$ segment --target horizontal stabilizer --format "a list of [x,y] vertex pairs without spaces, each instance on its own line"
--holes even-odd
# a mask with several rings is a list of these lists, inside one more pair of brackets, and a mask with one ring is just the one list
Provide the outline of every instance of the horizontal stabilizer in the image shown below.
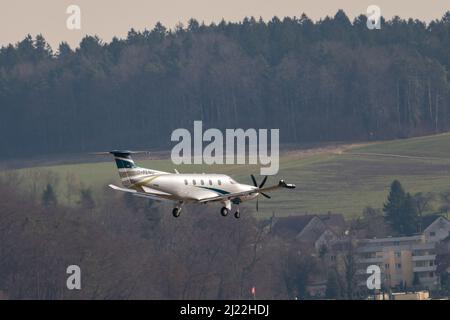
[[89,154],[94,155],[109,155],[111,154],[115,156],[128,156],[134,154],[148,154],[151,152],[147,151],[139,151],[121,150],[111,150],[113,151],[99,152],[94,152]]
[[133,189],[123,188],[116,186],[112,184],[109,184],[109,187],[115,190],[121,191],[124,192],[133,193],[137,193],[137,191]]

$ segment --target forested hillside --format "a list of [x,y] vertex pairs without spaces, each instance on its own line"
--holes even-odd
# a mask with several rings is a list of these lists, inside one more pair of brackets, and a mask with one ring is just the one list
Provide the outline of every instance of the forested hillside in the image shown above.
[[93,36],[85,37],[76,50],[63,43],[52,51],[43,36],[27,37],[18,43],[0,48],[0,146],[3,157],[19,157],[40,154],[58,154],[83,152],[113,148],[169,147],[171,130],[179,127],[192,128],[193,120],[203,120],[205,127],[230,128],[279,128],[282,142],[385,139],[412,136],[450,130],[450,92],[448,71],[450,67],[450,10],[439,20],[427,25],[420,21],[395,19],[382,22],[382,30],[369,30],[366,26],[366,16],[361,16],[350,22],[344,12],[340,11],[334,16],[315,23],[303,14],[300,18],[274,18],[268,22],[248,17],[239,23],[222,22],[216,25],[203,25],[192,19],[188,25],[169,30],[160,24],[148,31],[130,30],[126,39],[114,39],[108,44]]

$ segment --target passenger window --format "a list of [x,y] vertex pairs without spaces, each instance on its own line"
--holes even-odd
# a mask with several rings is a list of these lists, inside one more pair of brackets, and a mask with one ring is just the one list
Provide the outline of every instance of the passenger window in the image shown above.
[[196,185],[196,180],[194,179],[193,181],[193,185]]
[[188,185],[188,180],[186,178],[184,181],[185,185]]
[[209,185],[212,185],[213,184],[212,181],[213,180],[209,180]]
[[218,180],[218,185],[221,185],[221,180]]
[[201,185],[204,185],[204,180],[201,180]]

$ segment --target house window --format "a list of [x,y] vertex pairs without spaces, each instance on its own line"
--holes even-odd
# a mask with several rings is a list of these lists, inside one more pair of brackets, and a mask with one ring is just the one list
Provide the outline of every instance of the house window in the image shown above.
[[385,269],[389,269],[389,264],[385,264]]
[[401,256],[401,252],[395,252],[395,257],[400,258]]
[[402,265],[401,267],[401,263],[397,263],[396,265],[396,269],[401,269]]
[[185,185],[188,185],[188,180],[186,178],[184,181]]
[[433,278],[434,276],[434,272],[430,272],[429,275],[429,277]]
[[430,232],[430,236],[432,237],[436,236],[436,233],[434,232]]

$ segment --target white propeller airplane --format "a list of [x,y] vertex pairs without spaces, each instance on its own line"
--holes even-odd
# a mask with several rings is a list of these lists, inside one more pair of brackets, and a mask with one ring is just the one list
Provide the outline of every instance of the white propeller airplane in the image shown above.
[[179,217],[184,203],[200,203],[204,204],[212,202],[221,202],[223,206],[220,211],[222,216],[227,216],[231,210],[232,204],[236,205],[235,218],[240,218],[239,206],[240,202],[257,199],[256,207],[258,211],[258,196],[261,195],[267,198],[272,198],[264,192],[266,192],[281,188],[294,189],[295,185],[286,183],[281,179],[277,185],[266,187],[267,175],[259,185],[258,185],[254,176],[250,175],[254,185],[240,184],[227,175],[217,174],[180,174],[176,169],[174,174],[136,166],[130,155],[144,152],[113,150],[115,151],[96,153],[94,154],[112,154],[116,162],[123,187],[119,187],[111,184],[109,185],[112,189],[132,194],[134,196],[147,198],[162,201],[171,201],[176,203],[172,213],[174,217]]

